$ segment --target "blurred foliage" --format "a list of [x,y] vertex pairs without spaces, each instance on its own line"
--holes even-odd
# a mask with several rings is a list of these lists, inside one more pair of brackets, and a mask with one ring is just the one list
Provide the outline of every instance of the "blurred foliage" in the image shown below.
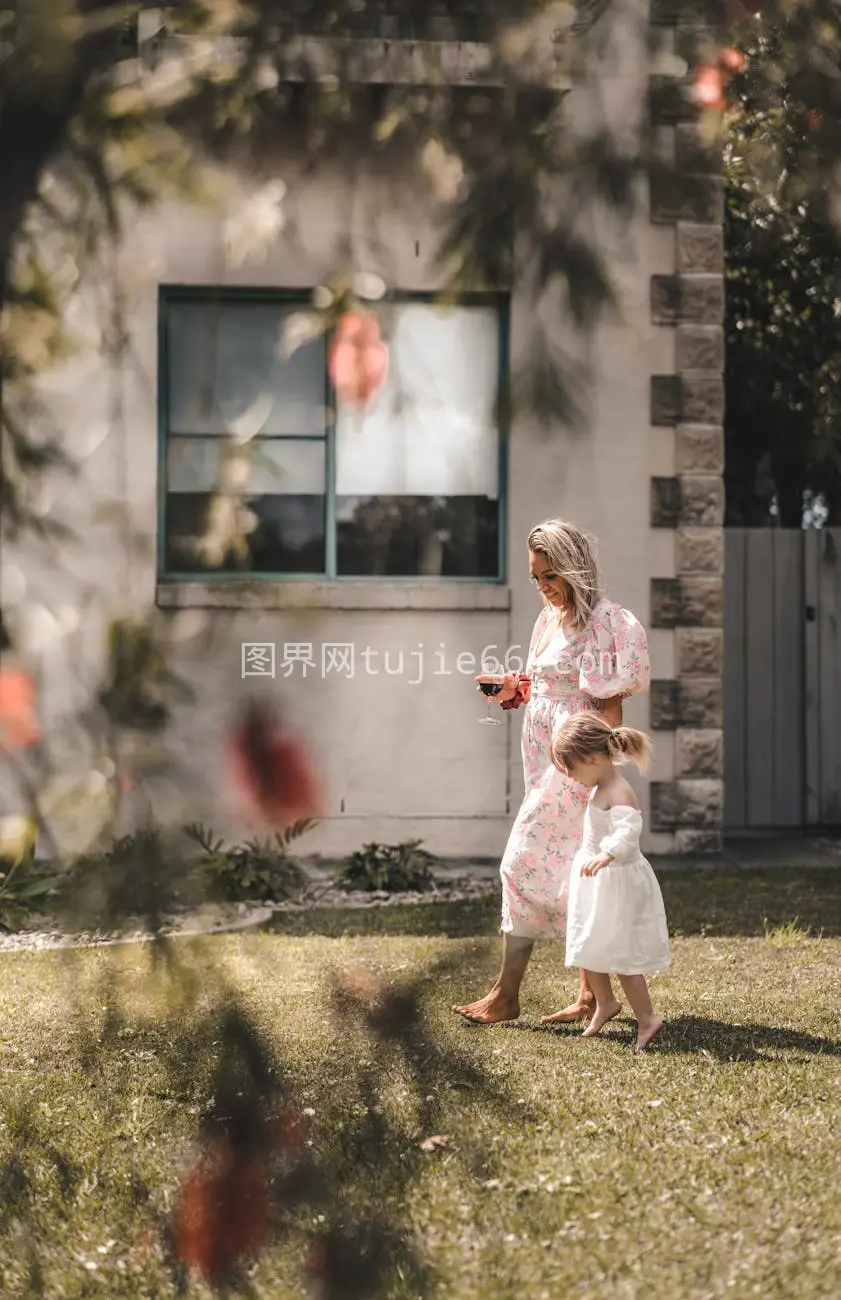
[[37,828],[34,823],[19,817],[7,817],[0,820],[0,929],[11,931],[20,929],[26,918],[60,887],[64,877],[44,869],[34,858],[37,841]]
[[[545,311],[565,316],[571,336],[585,336],[620,300],[605,260],[608,216],[622,234],[641,201],[654,150],[647,121],[611,120],[603,85],[611,3],[436,4],[412,0],[388,6],[360,1],[188,0],[155,9],[109,0],[21,0],[0,15],[0,368],[3,536],[45,528],[32,497],[39,478],[70,461],[37,401],[43,372],[85,347],[117,369],[126,358],[128,305],[115,254],[137,212],[170,195],[217,198],[198,159],[260,175],[275,168],[278,139],[302,170],[339,161],[351,173],[361,153],[381,175],[399,178],[408,167],[424,175],[442,210],[440,273],[444,300],[465,290],[519,286],[537,323]],[[347,974],[334,990],[335,1030],[343,1065],[335,1090],[347,1118],[329,1141],[309,1147],[294,1083],[252,1019],[212,970],[188,968],[162,934],[165,918],[197,889],[196,858],[188,836],[147,821],[128,835],[117,835],[122,794],[161,759],[156,746],[185,687],[169,669],[170,647],[157,621],[117,617],[109,625],[105,673],[84,720],[96,745],[108,752],[111,805],[94,843],[65,880],[60,905],[73,928],[121,928],[134,919],[151,931],[150,965],[161,1003],[143,1030],[167,1090],[198,1103],[197,1151],[174,1206],[162,1197],[155,1239],[182,1294],[190,1267],[216,1287],[247,1286],[240,1265],[263,1241],[282,1231],[302,1244],[311,1288],[326,1299],[424,1293],[429,1275],[410,1221],[410,1194],[421,1163],[420,1139],[435,1131],[435,1097],[447,1080],[468,1079],[485,1106],[512,1108],[473,1067],[431,1037],[418,985],[383,989],[364,972]],[[744,111],[729,122],[730,226],[750,245],[733,292],[754,303],[770,281],[771,307],[745,306],[745,348],[777,347],[782,322],[792,338],[772,357],[796,376],[753,423],[768,428],[788,401],[816,428],[830,427],[834,357],[829,316],[798,287],[814,275],[829,302],[834,244],[818,235],[837,214],[841,124],[836,9],[829,1],[797,4],[767,5],[762,22],[784,15],[779,33],[732,85]],[[23,1231],[29,1294],[47,1294],[39,1256],[37,1171],[54,1171],[69,1202],[74,1196],[71,1155],[46,1149],[34,1120],[5,1113],[11,1148],[0,1176],[5,1224]],[[349,36],[438,38],[486,39],[486,85],[450,86],[431,54],[426,86],[361,77]],[[293,889],[297,876],[289,840],[231,850],[194,826],[205,859],[198,887],[232,899],[250,888]],[[108,987],[78,990],[88,1024],[78,1061],[94,1088],[123,1088],[127,992],[110,969]],[[582,367],[538,337],[512,389],[550,424],[574,416]],[[414,844],[365,847],[344,866],[343,887],[424,892],[434,887],[431,856]],[[687,67],[670,73],[683,99],[692,99],[692,65],[708,42],[759,40],[754,18],[730,3],[702,8],[722,25],[695,42]],[[238,253],[278,237],[277,176],[234,233]],[[68,307],[91,281],[104,287],[94,328],[75,332]],[[32,896],[35,869],[25,854],[0,881],[12,908]],[[382,1062],[397,1060],[407,1077],[410,1102],[384,1095]],[[582,85],[593,109],[584,125],[567,110],[567,90]],[[823,475],[833,456],[799,426],[796,434]],[[811,398],[803,395],[809,338],[820,348]],[[777,204],[798,215],[758,240]],[[365,1044],[363,1064],[347,1064],[350,1037]],[[354,262],[345,240],[335,252],[337,267]],[[797,135],[798,110],[806,109],[809,131]],[[777,280],[782,245],[789,287]],[[330,39],[330,45],[301,43],[301,34]],[[138,1204],[152,1199],[149,1186],[137,1186]]]
[[336,882],[339,888],[345,891],[380,892],[392,893],[411,892],[423,893],[436,889],[432,867],[437,860],[435,856],[421,848],[421,840],[416,840],[396,845],[367,844],[346,859],[338,872]]
[[[647,148],[643,126],[623,122],[621,139],[597,95],[588,128],[566,124],[562,100],[574,83],[595,85],[610,0],[573,6],[534,0],[430,5],[423,0],[386,4],[345,0],[280,5],[271,0],[193,0],[156,8],[99,0],[22,0],[0,28],[0,170],[5,182],[0,224],[0,372],[3,382],[4,527],[38,526],[25,481],[54,466],[61,449],[20,408],[32,399],[35,376],[79,346],[63,312],[93,273],[108,287],[112,299],[97,327],[102,354],[117,359],[126,345],[125,304],[111,255],[135,212],[170,194],[220,196],[204,161],[256,174],[277,167],[277,140],[292,166],[347,164],[362,151],[374,169],[398,179],[413,158],[445,215],[439,267],[447,291],[519,284],[567,311],[574,326],[589,327],[617,300],[584,211],[592,200],[625,221],[639,199],[635,183],[645,168]],[[395,48],[383,45],[360,71],[359,53],[345,37],[483,40],[485,66],[475,85],[451,85],[439,65],[445,45],[426,46],[421,86],[379,75]],[[535,348],[516,391],[525,395],[557,393],[563,418],[577,413],[563,380],[567,357]],[[265,207],[241,215],[234,242],[271,237],[275,229]],[[348,248],[336,248],[337,267],[347,261]]]
[[194,698],[194,692],[183,680],[171,671],[165,647],[148,623],[125,618],[112,621],[108,632],[106,681],[98,700],[116,730],[158,733],[166,726],[170,716],[168,697],[190,703]]
[[191,899],[190,860],[181,836],[154,825],[148,825],[108,841],[104,834],[101,845],[69,861],[57,915],[69,931],[120,931],[133,924],[154,936],[158,935],[170,916],[187,902],[197,901],[194,894]]
[[801,527],[805,501],[820,495],[830,524],[841,524],[841,253],[839,175],[841,132],[841,11],[833,4],[800,4],[781,13],[773,8],[757,17],[741,47],[746,57],[745,69],[732,81],[724,158],[727,189],[727,391],[726,446],[727,523],[754,527],[774,521],[785,527]]

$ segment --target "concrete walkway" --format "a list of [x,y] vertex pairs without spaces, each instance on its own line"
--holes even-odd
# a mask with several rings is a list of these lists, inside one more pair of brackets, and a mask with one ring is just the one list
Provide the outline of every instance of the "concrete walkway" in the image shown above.
[[682,857],[667,855],[652,856],[651,861],[656,870],[721,869],[745,870],[841,868],[841,837],[807,837],[800,835],[778,835],[763,837],[734,837],[726,840],[723,854],[715,857]]
[[[726,840],[723,854],[711,856],[650,855],[651,865],[658,871],[726,870],[751,871],[781,869],[841,868],[841,836],[808,837],[794,834],[736,837]],[[434,871],[437,880],[457,887],[468,881],[474,886],[483,880],[493,887],[498,884],[499,858],[444,859],[435,864]],[[340,864],[331,860],[315,858],[302,860],[314,879],[326,881]]]

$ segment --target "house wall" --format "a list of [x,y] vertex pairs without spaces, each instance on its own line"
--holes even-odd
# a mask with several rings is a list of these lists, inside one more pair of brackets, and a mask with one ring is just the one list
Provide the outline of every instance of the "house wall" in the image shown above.
[[[53,374],[44,388],[70,449],[84,456],[83,472],[69,491],[63,487],[53,509],[77,525],[80,539],[56,561],[26,557],[30,599],[81,610],[81,623],[43,658],[45,707],[56,724],[81,702],[94,665],[101,659],[106,618],[145,611],[156,600],[177,631],[176,669],[196,687],[197,703],[179,710],[168,741],[179,772],[157,795],[159,815],[210,820],[220,835],[244,835],[228,783],[223,730],[244,690],[278,699],[292,724],[307,735],[329,791],[327,816],[307,841],[309,850],[333,857],[366,842],[422,838],[429,850],[451,857],[496,857],[502,850],[522,792],[519,714],[508,714],[499,729],[476,725],[486,706],[456,658],[519,645],[524,656],[540,604],[529,582],[525,539],[532,525],[551,515],[570,518],[598,537],[607,592],[649,627],[655,692],[628,702],[625,716],[632,725],[656,729],[653,785],[636,779],[648,827],[644,846],[651,852],[698,846],[673,810],[683,777],[695,776],[684,755],[705,738],[665,709],[701,642],[676,627],[687,618],[663,609],[667,593],[686,591],[687,553],[695,536],[652,507],[652,484],[683,482],[706,435],[657,406],[658,376],[674,376],[686,367],[687,337],[676,330],[674,313],[652,309],[651,283],[668,284],[696,246],[691,229],[642,216],[617,246],[614,269],[625,287],[623,322],[603,326],[586,349],[594,370],[585,429],[575,432],[518,415],[511,430],[508,488],[508,583],[504,586],[417,583],[157,584],[156,575],[158,289],[160,284],[312,287],[336,271],[336,249],[348,240],[356,263],[381,274],[392,288],[419,290],[434,288],[435,217],[417,178],[383,181],[357,167],[352,177],[322,170],[316,178],[294,179],[279,158],[276,172],[288,182],[287,227],[259,259],[233,270],[224,259],[224,205],[198,207],[172,203],[134,224],[120,256],[128,295],[129,358],[118,380],[94,353]],[[317,662],[324,642],[347,642],[404,657],[404,675],[357,673],[352,681],[318,672],[259,682],[241,679],[241,644],[274,641],[279,665],[284,643],[311,643]],[[534,345],[536,329],[545,328],[564,346],[576,347],[560,317],[537,322],[530,297],[516,290],[512,298],[511,353],[514,370]],[[615,112],[644,92],[647,70],[640,46],[625,46],[610,88]],[[87,286],[75,307],[80,327],[93,320],[96,286]],[[249,187],[236,181],[226,206],[235,212]],[[115,499],[126,507],[121,519],[104,518]],[[414,682],[423,647],[424,681]]]

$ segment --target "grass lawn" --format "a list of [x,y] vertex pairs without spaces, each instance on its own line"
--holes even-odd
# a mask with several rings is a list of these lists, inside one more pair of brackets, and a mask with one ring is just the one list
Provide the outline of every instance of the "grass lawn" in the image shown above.
[[[4,1297],[161,1297],[210,1294],[198,1282],[179,1292],[160,1232],[175,1202],[181,1165],[209,1088],[213,1044],[189,1033],[220,977],[238,993],[274,1046],[286,1091],[311,1112],[310,1151],[334,1172],[333,1201],[289,1211],[281,1237],[248,1272],[250,1295],[282,1299],[304,1295],[301,1265],[307,1234],[371,1221],[394,1248],[389,1281],[375,1292],[350,1275],[324,1295],[559,1300],[679,1300],[750,1296],[783,1300],[838,1297],[841,1273],[841,871],[798,873],[665,875],[662,882],[673,938],[673,967],[653,982],[654,1003],[669,1020],[661,1041],[644,1057],[633,1056],[631,1020],[617,1020],[598,1040],[581,1041],[578,1030],[538,1030],[538,1017],[562,1004],[576,984],[557,947],[539,947],[524,990],[523,1020],[488,1030],[463,1025],[448,1007],[487,990],[498,963],[497,900],[284,917],[271,933],[177,941],[176,956],[197,978],[181,1009],[160,1013],[161,982],[146,947],[12,954],[0,957],[0,1293]],[[329,994],[334,969],[359,964],[395,987],[427,972],[422,1017],[403,1046],[383,1044],[356,1020],[338,1017]],[[419,1142],[435,1133],[449,1137],[450,1146],[424,1154]]]

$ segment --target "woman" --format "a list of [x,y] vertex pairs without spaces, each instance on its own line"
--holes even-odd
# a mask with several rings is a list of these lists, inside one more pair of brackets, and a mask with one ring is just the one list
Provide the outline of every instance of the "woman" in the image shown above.
[[[489,1024],[516,1019],[520,1014],[519,991],[536,939],[563,939],[565,932],[566,900],[572,858],[580,846],[588,790],[557,771],[551,760],[551,743],[554,731],[568,716],[586,709],[598,709],[613,727],[622,724],[622,699],[647,689],[651,676],[646,633],[633,615],[602,595],[591,541],[574,525],[551,519],[534,529],[528,539],[530,574],[545,603],[533,630],[526,667],[527,683],[512,673],[502,678],[503,690],[495,697],[505,708],[527,705],[521,741],[526,791],[501,863],[503,959],[499,976],[491,991],[477,1002],[452,1008],[471,1022]],[[589,1019],[596,1003],[582,971],[578,1000],[563,1010],[542,1019],[543,1024]]]

